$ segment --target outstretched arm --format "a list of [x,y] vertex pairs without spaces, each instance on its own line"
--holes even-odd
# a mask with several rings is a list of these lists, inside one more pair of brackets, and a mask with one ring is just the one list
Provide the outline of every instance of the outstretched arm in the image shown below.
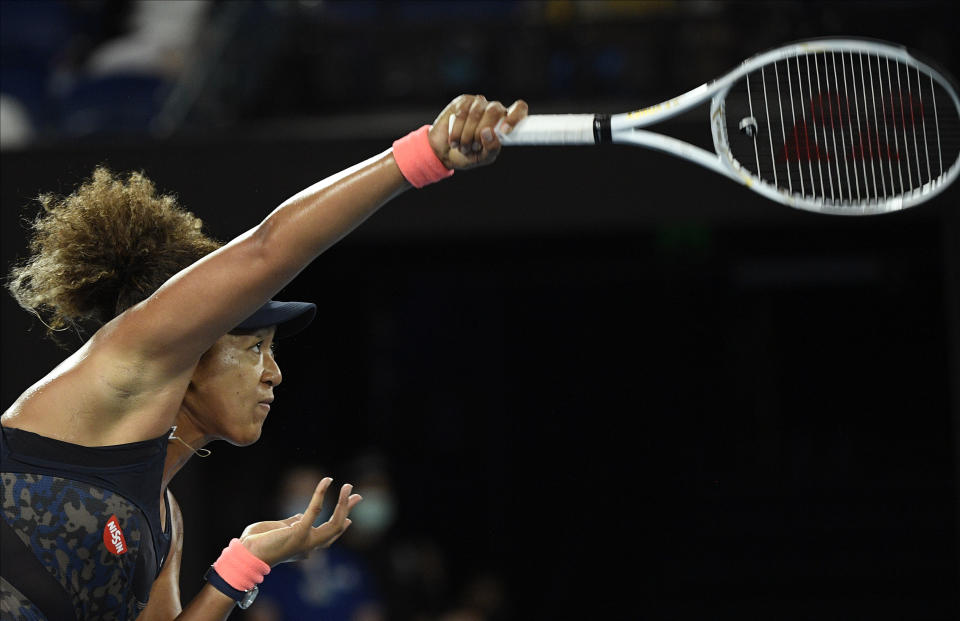
[[[395,162],[391,149],[300,191],[275,209],[262,223],[174,277],[121,322],[144,357],[155,361],[159,357],[172,374],[190,365],[218,338],[238,324],[288,283],[316,257],[359,225],[388,201],[410,187]],[[491,131],[508,113],[501,105],[478,96],[462,96],[449,105],[436,119],[429,138],[434,151],[448,169],[464,169],[492,162],[499,152],[499,141]],[[512,109],[510,123],[519,121],[526,106],[518,105]],[[451,139],[462,146],[481,145],[481,151],[450,149]],[[449,136],[451,115],[454,119],[453,136]],[[189,316],[182,311],[190,308]]]
[[[184,387],[199,357],[219,338],[256,310],[304,269],[312,260],[359,225],[385,203],[410,187],[397,165],[391,149],[321,181],[289,198],[258,225],[174,276],[146,300],[117,317],[96,334],[83,355],[94,355],[108,366],[99,366],[99,373],[122,398],[114,411],[121,410],[123,403],[136,401],[129,396],[164,393],[170,397],[171,405],[177,405],[178,391],[171,383]],[[507,109],[480,96],[460,96],[441,111],[428,135],[431,148],[446,168],[462,170],[493,162],[501,147],[494,130],[514,125],[526,115],[526,104],[521,101]],[[170,420],[156,421],[144,435],[159,433],[169,426]]]

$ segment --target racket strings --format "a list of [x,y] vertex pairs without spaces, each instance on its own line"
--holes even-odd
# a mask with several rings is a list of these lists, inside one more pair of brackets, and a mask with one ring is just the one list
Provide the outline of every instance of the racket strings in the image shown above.
[[[735,84],[725,99],[730,151],[739,164],[760,179],[788,193],[837,205],[860,205],[877,204],[913,193],[928,191],[947,173],[960,156],[960,116],[948,90],[919,68],[897,59],[859,51],[828,51],[791,56],[751,72]],[[743,116],[753,119],[757,130],[751,137],[740,134],[738,124]]]

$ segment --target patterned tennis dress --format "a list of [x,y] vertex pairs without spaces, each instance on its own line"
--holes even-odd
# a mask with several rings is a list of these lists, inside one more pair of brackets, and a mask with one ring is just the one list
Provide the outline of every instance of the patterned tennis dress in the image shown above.
[[146,604],[152,584],[170,548],[170,516],[167,502],[166,533],[160,527],[160,496],[168,435],[145,441],[114,446],[88,447],[62,442],[22,430],[0,427],[0,500],[3,518],[0,522],[0,618],[4,621],[116,620],[133,621]]

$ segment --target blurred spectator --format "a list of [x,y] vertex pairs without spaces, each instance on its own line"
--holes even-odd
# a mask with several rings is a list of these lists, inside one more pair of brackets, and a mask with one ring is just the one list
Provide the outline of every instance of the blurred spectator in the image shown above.
[[502,578],[493,572],[482,572],[469,582],[465,590],[463,599],[465,603],[474,609],[482,612],[486,621],[498,621],[510,618],[506,590]]
[[[275,566],[261,589],[257,602],[242,617],[256,621],[276,621],[321,619],[325,621],[438,620],[446,609],[451,613],[450,569],[441,546],[429,537],[399,532],[395,529],[399,508],[386,459],[379,452],[372,451],[363,454],[334,475],[314,466],[300,466],[289,469],[283,476],[277,500],[280,512],[285,515],[297,514],[306,506],[318,479],[330,475],[344,482],[351,482],[364,499],[351,513],[352,525],[331,548],[314,552],[307,560]],[[502,619],[503,586],[498,579],[484,574],[469,584],[457,601],[462,603],[462,612],[469,611],[488,621]],[[330,517],[326,509],[318,519],[318,524]]]
[[446,612],[439,617],[439,621],[488,621],[481,611],[467,607],[458,607]]
[[482,572],[468,582],[456,604],[439,616],[438,621],[502,621],[512,618],[508,605],[503,580],[494,573]]
[[0,108],[0,122],[3,130],[0,134],[0,145],[4,148],[24,146],[43,128],[53,121],[55,109],[49,104],[51,77],[58,65],[63,62],[80,28],[75,17],[64,3],[57,2],[0,2],[0,92],[3,104]]
[[416,537],[398,541],[385,550],[387,557],[377,564],[385,578],[385,590],[391,619],[419,621],[436,618],[438,612],[444,608],[448,590],[448,571],[447,562],[442,549],[436,542],[426,537]]
[[72,80],[65,81],[61,101],[61,130],[70,136],[85,136],[95,134],[149,134],[155,120],[162,110],[173,84],[188,64],[212,3],[208,0],[181,0],[174,2],[158,0],[138,0],[129,3],[123,32],[92,50]]
[[3,130],[0,140],[2,148],[23,147],[36,138],[104,134],[148,134],[172,87],[192,57],[212,4],[212,0],[94,0],[5,0],[0,3],[0,39],[2,43],[0,67],[0,122]]
[[94,77],[117,74],[154,76],[171,80],[177,77],[185,67],[211,4],[210,0],[178,0],[174,2],[159,0],[139,0],[131,3],[126,32],[100,45],[88,57],[85,68],[87,75]]
[[369,452],[355,459],[347,468],[348,479],[363,497],[364,508],[355,507],[351,514],[352,525],[342,538],[346,545],[360,551],[371,552],[381,545],[396,520],[397,504],[386,460],[379,453]]
[[[363,555],[376,576],[384,598],[384,611],[390,620],[411,620],[434,619],[443,606],[448,594],[448,565],[442,549],[431,537],[395,530],[399,506],[390,474],[392,469],[384,456],[376,451],[367,451],[352,461],[347,468],[348,475],[364,499],[351,513],[353,524],[338,542]],[[364,509],[356,513],[364,505]]]
[[5,94],[0,94],[0,148],[4,149],[22,147],[30,143],[33,138],[35,131],[28,110],[19,99]]
[[[346,469],[348,481],[355,482],[357,491],[365,498],[351,513],[353,524],[334,547],[342,545],[362,555],[375,575],[383,598],[383,613],[393,621],[502,621],[509,618],[505,588],[501,577],[489,571],[479,571],[473,567],[452,567],[441,545],[429,536],[404,530],[398,522],[399,506],[390,475],[393,469],[382,454],[376,451],[369,451],[356,458]],[[457,592],[453,592],[451,576],[461,572],[474,576]]]

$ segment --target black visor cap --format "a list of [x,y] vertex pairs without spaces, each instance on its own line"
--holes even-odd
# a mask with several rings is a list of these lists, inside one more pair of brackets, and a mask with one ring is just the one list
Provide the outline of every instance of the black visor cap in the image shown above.
[[271,300],[234,328],[234,331],[250,331],[272,326],[277,326],[277,339],[290,337],[304,330],[314,319],[317,308],[315,304],[303,302],[287,302]]

